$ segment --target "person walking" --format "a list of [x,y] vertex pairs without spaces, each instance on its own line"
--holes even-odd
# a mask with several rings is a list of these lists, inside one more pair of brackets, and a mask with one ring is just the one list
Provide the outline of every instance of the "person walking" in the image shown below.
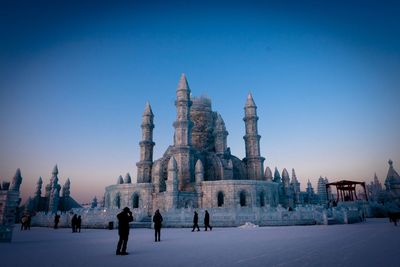
[[59,215],[56,213],[54,220],[54,229],[58,229],[58,225],[60,220],[60,215]]
[[27,216],[26,214],[26,218],[27,218],[25,226],[25,230],[30,230],[31,222],[31,217],[29,213]]
[[155,232],[155,242],[160,242],[160,235],[162,224],[163,219],[158,209],[157,209],[153,217],[154,228]]
[[127,255],[130,254],[126,252],[128,239],[129,235],[129,223],[133,221],[133,218],[132,213],[128,207],[125,207],[122,212],[117,215],[118,221],[118,228],[119,240],[117,246],[116,255]]
[[76,222],[76,231],[80,233],[81,231],[81,226],[82,220],[80,215],[79,215]]
[[77,214],[74,214],[71,220],[71,225],[73,234],[75,232],[76,232],[77,223],[78,217],[77,219]]
[[21,219],[21,229],[19,230],[23,231],[21,230],[26,230],[27,217],[25,214]]
[[195,211],[194,210],[193,225],[192,231],[193,233],[196,227],[198,232],[199,231],[200,231],[198,223],[198,213]]
[[204,222],[205,230],[206,232],[208,227],[209,229],[210,227],[210,231],[212,231],[212,226],[210,224],[210,216],[207,210],[205,212]]

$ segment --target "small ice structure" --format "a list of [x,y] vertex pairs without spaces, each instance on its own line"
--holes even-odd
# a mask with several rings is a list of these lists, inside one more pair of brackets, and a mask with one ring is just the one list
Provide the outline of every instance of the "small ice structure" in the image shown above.
[[250,222],[246,222],[245,224],[238,227],[238,228],[243,229],[250,229],[259,227],[259,226]]

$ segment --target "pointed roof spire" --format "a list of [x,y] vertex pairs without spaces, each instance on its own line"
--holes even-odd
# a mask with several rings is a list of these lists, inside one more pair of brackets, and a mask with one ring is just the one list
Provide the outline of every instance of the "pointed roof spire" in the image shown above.
[[178,85],[177,90],[190,90],[186,77],[187,76],[183,73],[182,72]]
[[246,105],[244,106],[249,107],[256,107],[256,105],[253,99],[252,94],[250,91],[247,97]]
[[154,115],[152,111],[151,106],[149,102],[150,101],[146,101],[146,103],[144,111],[143,116],[152,116]]
[[292,183],[297,183],[298,182],[297,177],[295,171],[294,167],[293,169],[292,167]]
[[265,174],[264,175],[266,180],[268,181],[272,181],[273,178],[271,169],[267,166],[265,172]]
[[281,182],[281,177],[277,167],[275,167],[274,176],[274,177],[273,181],[279,183]]
[[284,168],[282,172],[282,179],[290,179],[289,176],[288,172],[286,168]]
[[20,186],[22,182],[22,178],[20,169],[18,168],[16,171],[16,172],[13,178],[11,186],[11,190],[18,191],[19,191]]
[[387,180],[388,181],[390,182],[396,180],[394,179],[399,179],[400,182],[400,177],[398,173],[396,171],[393,166],[393,162],[390,158],[388,162],[389,164],[389,168],[386,179],[385,184]]
[[71,183],[69,178],[68,177],[64,185],[65,186],[70,186]]
[[124,183],[123,178],[121,175],[118,177],[117,184],[123,184]]
[[53,169],[52,173],[53,175],[57,175],[58,173],[58,169],[57,164],[56,164]]
[[129,173],[130,172],[128,172],[125,177],[124,182],[125,183],[130,184],[131,182],[131,177]]

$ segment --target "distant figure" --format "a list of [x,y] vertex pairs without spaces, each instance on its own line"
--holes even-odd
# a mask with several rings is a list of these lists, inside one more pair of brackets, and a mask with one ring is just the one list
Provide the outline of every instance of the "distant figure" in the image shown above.
[[25,217],[27,218],[25,226],[25,230],[30,230],[31,222],[31,216],[29,214]]
[[58,229],[58,224],[60,220],[60,215],[56,214],[54,220],[54,229]]
[[205,212],[204,222],[205,230],[206,232],[208,227],[209,229],[210,227],[210,231],[212,231],[212,226],[210,224],[210,216],[207,210]]
[[21,219],[21,229],[19,230],[23,231],[21,230],[25,230],[27,229],[26,225],[27,221],[27,217],[25,214]]
[[81,232],[81,226],[82,220],[80,214],[77,219],[76,226],[76,230],[77,232]]
[[77,230],[77,223],[78,217],[77,219],[77,214],[74,214],[71,220],[71,224],[72,230],[73,233],[77,231],[76,228]]
[[194,212],[193,225],[192,231],[193,233],[196,227],[198,232],[199,231],[200,231],[198,223],[198,214],[195,210]]
[[128,207],[125,207],[122,212],[117,215],[118,221],[118,227],[119,239],[116,252],[116,255],[128,255],[127,251],[126,253],[128,239],[129,235],[129,222],[133,221],[132,213]]
[[400,217],[400,213],[398,212],[389,212],[388,217],[389,215],[389,221],[394,223],[394,226],[397,226],[397,223]]
[[162,224],[163,219],[158,209],[157,209],[153,217],[154,226],[155,234],[155,242],[160,242],[160,235]]

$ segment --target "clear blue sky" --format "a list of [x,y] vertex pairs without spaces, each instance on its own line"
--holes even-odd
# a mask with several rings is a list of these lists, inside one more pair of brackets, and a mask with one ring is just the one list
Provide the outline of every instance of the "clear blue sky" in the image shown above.
[[53,165],[59,164],[61,184],[70,176],[73,196],[80,201],[89,201],[95,195],[102,197],[105,186],[115,183],[119,174],[130,172],[135,180],[139,149],[141,116],[146,100],[150,101],[155,115],[155,158],[160,157],[173,139],[174,103],[176,86],[181,72],[186,73],[193,95],[207,95],[212,98],[213,108],[222,114],[229,132],[228,143],[233,154],[244,158],[244,136],[243,109],[247,94],[251,90],[258,108],[261,149],[267,167],[295,168],[303,189],[308,178],[315,184],[319,175],[326,176],[332,181],[346,179],[370,181],[375,171],[383,182],[388,167],[387,160],[392,157],[395,168],[400,169],[400,20],[400,5],[398,1],[255,1],[234,1],[214,3],[210,1],[172,1],[120,3],[69,1],[3,1],[0,5],[0,180],[10,180],[18,166],[24,178],[22,189],[24,199],[33,194],[36,181],[41,175],[47,185]]

